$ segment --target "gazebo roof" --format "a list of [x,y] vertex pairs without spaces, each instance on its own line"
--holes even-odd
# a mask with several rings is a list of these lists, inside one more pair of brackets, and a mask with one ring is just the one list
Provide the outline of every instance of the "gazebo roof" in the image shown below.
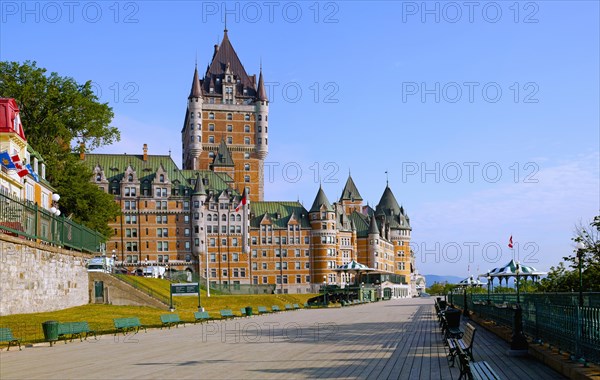
[[[544,275],[548,274],[545,272],[538,271],[533,267],[524,265],[514,261],[514,259],[510,259],[512,260],[504,266],[492,269],[489,273],[491,277],[517,277],[517,266],[519,269],[519,276],[528,277],[532,277]],[[479,277],[487,277],[488,273],[484,273],[479,275]]]

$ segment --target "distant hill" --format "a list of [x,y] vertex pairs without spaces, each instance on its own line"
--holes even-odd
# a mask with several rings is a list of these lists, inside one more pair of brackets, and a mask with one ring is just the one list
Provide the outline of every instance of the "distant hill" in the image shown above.
[[435,282],[439,283],[443,283],[442,284],[446,282],[450,284],[455,284],[464,279],[463,277],[453,276],[445,276],[439,275],[427,274],[425,275],[426,279],[426,286],[429,287],[435,283]]

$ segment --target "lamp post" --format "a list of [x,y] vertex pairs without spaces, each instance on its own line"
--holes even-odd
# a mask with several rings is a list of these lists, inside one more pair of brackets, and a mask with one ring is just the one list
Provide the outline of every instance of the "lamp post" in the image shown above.
[[521,308],[520,301],[519,278],[521,269],[519,263],[517,263],[515,272],[516,274],[517,296],[517,302],[515,311],[514,316],[514,322],[512,340],[510,349],[508,353],[512,356],[522,356],[527,355],[528,349],[528,343],[523,332],[522,310]]
[[58,231],[58,222],[56,219],[61,215],[61,211],[58,208],[58,202],[60,199],[60,195],[56,193],[54,193],[51,198],[52,202],[51,203],[51,207],[49,210],[51,214],[55,216],[55,218],[53,218],[53,225],[55,225],[56,226],[53,232],[53,239],[55,243],[60,243],[61,237]]
[[488,306],[491,303],[490,298],[490,292],[491,280],[492,278],[489,272],[488,272],[486,277],[488,282],[487,284],[488,288],[488,295],[487,300]]
[[577,247],[578,270],[579,274],[579,307],[583,307],[583,291],[582,270],[582,264],[583,254],[586,247],[584,243],[580,242],[578,242],[576,247]]
[[517,263],[515,273],[516,271],[516,282],[517,300],[517,305],[521,304],[520,303],[520,283],[519,279],[520,271],[520,265],[521,264]]
[[327,305],[327,276],[325,275],[323,276],[324,282],[324,303],[326,307]]

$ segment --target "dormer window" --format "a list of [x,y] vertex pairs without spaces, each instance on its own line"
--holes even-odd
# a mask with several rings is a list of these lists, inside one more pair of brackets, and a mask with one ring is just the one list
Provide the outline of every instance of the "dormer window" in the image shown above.
[[128,182],[133,182],[133,174],[129,174],[128,177]]
[[164,174],[160,174],[159,177],[159,182],[163,183],[165,182],[165,178]]
[[99,182],[101,181],[101,173],[97,173],[96,176],[96,181]]

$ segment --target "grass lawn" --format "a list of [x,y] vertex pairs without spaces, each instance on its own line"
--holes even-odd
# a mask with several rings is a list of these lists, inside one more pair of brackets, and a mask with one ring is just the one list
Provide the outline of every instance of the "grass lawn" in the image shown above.
[[[57,311],[31,314],[19,314],[7,316],[0,316],[0,327],[7,327],[11,328],[15,337],[20,338],[25,342],[38,342],[43,340],[42,322],[53,320],[64,322],[87,321],[90,327],[100,333],[109,333],[114,331],[113,318],[130,317],[139,317],[142,324],[148,327],[161,326],[160,315],[168,313],[168,310],[146,307],[90,304]],[[270,310],[271,306],[276,305],[283,310],[286,304],[292,304],[297,303],[301,306],[316,294],[285,294],[263,295],[212,295],[206,298],[206,292],[201,290],[201,302],[206,311],[214,318],[220,318],[219,309],[231,309],[235,315],[240,315],[240,308],[252,305],[255,314],[258,306],[265,306]],[[184,322],[193,322],[194,318],[193,314],[197,309],[199,299],[195,296],[173,297],[176,302],[176,312]],[[140,285],[169,298],[169,282],[166,280],[129,276],[140,282]],[[0,345],[7,346],[6,342]]]

